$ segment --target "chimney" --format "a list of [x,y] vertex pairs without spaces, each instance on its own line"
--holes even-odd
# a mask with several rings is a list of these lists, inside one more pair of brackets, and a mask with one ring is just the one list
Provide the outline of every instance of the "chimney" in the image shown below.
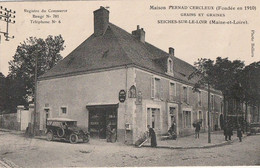
[[106,32],[109,22],[109,11],[102,6],[99,7],[101,8],[93,12],[94,14],[94,35],[97,36],[101,36]]
[[170,47],[169,48],[169,54],[170,56],[174,56],[174,48]]
[[132,31],[132,35],[134,35],[137,39],[143,43],[145,43],[145,32],[142,27],[141,30],[139,25],[137,25],[137,30]]

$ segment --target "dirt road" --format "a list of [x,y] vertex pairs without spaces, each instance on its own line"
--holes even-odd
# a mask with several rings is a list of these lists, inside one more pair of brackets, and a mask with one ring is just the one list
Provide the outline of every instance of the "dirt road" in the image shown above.
[[49,142],[44,139],[36,139],[26,138],[21,134],[6,132],[0,132],[0,165],[3,160],[20,167],[59,167],[82,166],[86,167],[101,166],[183,166],[203,166],[252,165],[260,165],[260,135],[246,137],[242,143],[236,142],[225,146],[206,149],[189,149],[185,150],[181,149],[176,150],[168,149],[146,148],[136,148],[132,146],[128,146],[118,143],[109,144],[102,140],[91,140],[89,144],[84,143],[72,144],[65,142]]

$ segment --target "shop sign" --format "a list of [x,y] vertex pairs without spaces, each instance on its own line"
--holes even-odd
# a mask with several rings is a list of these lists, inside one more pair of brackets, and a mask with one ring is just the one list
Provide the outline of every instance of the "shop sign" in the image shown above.
[[120,90],[119,95],[119,100],[122,104],[125,100],[126,98],[126,91],[124,90]]

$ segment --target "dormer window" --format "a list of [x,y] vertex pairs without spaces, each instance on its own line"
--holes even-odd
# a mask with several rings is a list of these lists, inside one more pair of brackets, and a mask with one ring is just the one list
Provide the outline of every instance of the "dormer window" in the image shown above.
[[173,75],[173,62],[171,58],[168,58],[167,65],[168,63],[167,68],[167,73],[171,75]]
[[169,59],[169,72],[173,72],[173,64],[171,59]]

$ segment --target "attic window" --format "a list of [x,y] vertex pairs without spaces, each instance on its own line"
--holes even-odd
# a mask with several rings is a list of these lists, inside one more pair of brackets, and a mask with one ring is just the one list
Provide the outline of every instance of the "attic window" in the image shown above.
[[169,72],[173,72],[173,64],[171,59],[170,58],[168,63],[169,65]]
[[171,58],[169,56],[167,63],[167,73],[171,75],[173,75],[173,62]]

